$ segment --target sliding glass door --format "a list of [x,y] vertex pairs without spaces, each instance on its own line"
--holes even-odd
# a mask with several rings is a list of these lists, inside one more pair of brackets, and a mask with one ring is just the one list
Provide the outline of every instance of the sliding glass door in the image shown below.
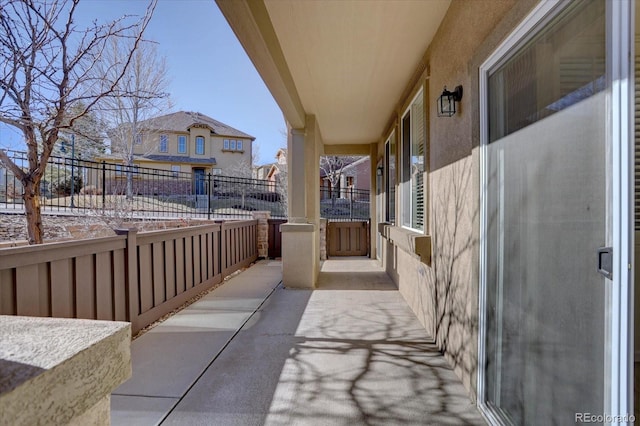
[[619,362],[620,340],[620,286],[615,286],[616,265],[622,250],[619,239],[614,238],[614,223],[620,219],[619,205],[614,205],[614,192],[620,189],[613,179],[615,158],[612,147],[623,139],[613,140],[618,112],[613,111],[614,87],[610,29],[611,4],[597,0],[573,2],[543,11],[529,21],[529,30],[515,35],[511,45],[486,63],[481,70],[483,109],[482,202],[483,207],[480,383],[482,408],[497,422],[516,425],[581,423],[587,415],[602,415],[602,423],[621,406],[613,407],[611,386],[622,386],[612,375],[614,362]]

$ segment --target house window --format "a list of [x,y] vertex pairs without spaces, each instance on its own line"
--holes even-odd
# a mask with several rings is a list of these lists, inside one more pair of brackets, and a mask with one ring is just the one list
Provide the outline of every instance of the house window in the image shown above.
[[204,153],[204,137],[200,136],[197,136],[196,138],[196,142],[195,153],[199,155],[203,155]]
[[402,136],[401,161],[401,166],[402,225],[418,231],[424,231],[424,178],[425,166],[424,162],[425,156],[425,120],[422,90],[414,99],[402,118],[401,127]]
[[178,177],[181,170],[181,169],[180,165],[172,165],[171,168],[172,174],[174,178],[176,178]]
[[243,141],[241,140],[228,139],[224,139],[223,146],[223,150],[230,151],[243,151]]
[[160,137],[159,152],[168,152],[168,139],[167,135],[162,134]]
[[135,138],[135,144],[138,145],[142,144],[142,136],[141,134],[137,134]]
[[385,168],[386,172],[385,179],[386,214],[385,219],[391,223],[395,223],[395,207],[396,163],[396,133],[394,132],[385,144]]
[[179,153],[183,154],[187,152],[186,147],[187,146],[186,141],[186,136],[182,135],[181,135],[179,136],[178,137],[178,153]]
[[354,185],[354,177],[352,176],[347,176],[346,179],[346,186],[349,187],[353,187]]

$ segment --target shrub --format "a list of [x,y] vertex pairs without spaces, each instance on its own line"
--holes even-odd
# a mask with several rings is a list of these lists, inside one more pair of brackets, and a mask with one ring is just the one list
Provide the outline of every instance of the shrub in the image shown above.
[[[52,192],[59,196],[67,196],[71,195],[71,177],[61,180],[56,183],[52,184]],[[79,176],[74,176],[74,193],[78,193],[82,187],[82,178]]]

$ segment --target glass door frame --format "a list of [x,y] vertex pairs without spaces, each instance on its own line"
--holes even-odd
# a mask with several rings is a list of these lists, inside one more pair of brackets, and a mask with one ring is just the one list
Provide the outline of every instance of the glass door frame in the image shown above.
[[[632,268],[633,242],[632,210],[633,206],[633,137],[634,95],[633,52],[635,3],[629,0],[607,2],[607,66],[608,82],[606,151],[608,156],[607,167],[607,214],[606,245],[613,247],[613,280],[605,279],[607,290],[605,312],[606,321],[605,376],[605,413],[590,413],[597,415],[608,415],[609,425],[627,424],[626,419],[633,414],[633,272]],[[512,52],[536,34],[538,30],[561,12],[571,2],[560,0],[549,0],[540,2],[484,62],[479,68],[480,108],[480,238],[479,263],[479,310],[477,403],[480,410],[490,424],[501,424],[500,418],[486,402],[486,379],[485,375],[487,326],[486,306],[487,280],[487,189],[488,99],[488,74],[509,58]],[[594,271],[596,267],[596,255],[594,249]]]

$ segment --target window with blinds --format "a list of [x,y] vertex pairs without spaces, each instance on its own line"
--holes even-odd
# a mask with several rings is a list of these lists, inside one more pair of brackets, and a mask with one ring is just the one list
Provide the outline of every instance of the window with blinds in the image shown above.
[[414,99],[403,116],[401,128],[402,133],[401,140],[402,144],[401,157],[402,219],[402,225],[420,231],[424,231],[425,217],[424,179],[425,165],[425,147],[426,139],[423,95],[421,91]]
[[395,224],[395,211],[396,205],[395,201],[396,191],[396,134],[395,130],[385,144],[385,162],[386,178],[385,185],[386,207],[386,221]]
[[637,77],[640,76],[640,56],[635,56],[635,73],[636,77],[635,82],[635,94],[634,98],[635,108],[634,133],[635,150],[634,159],[634,227],[636,231],[640,231],[640,78]]

